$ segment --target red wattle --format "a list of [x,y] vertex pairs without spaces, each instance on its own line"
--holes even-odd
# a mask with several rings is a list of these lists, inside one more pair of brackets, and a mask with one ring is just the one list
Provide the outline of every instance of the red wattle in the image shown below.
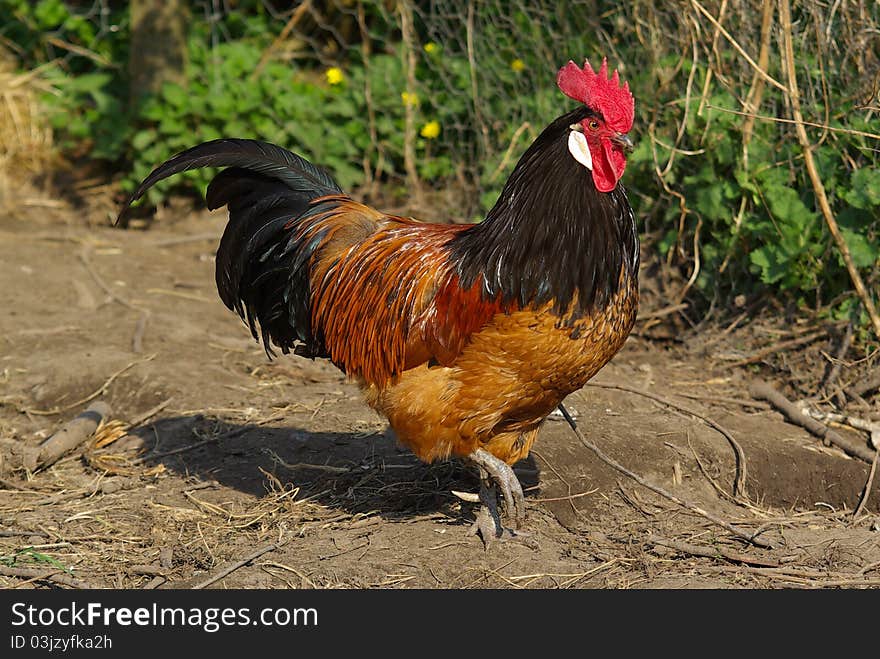
[[593,164],[593,177],[596,188],[601,192],[611,192],[616,186],[625,169],[627,159],[620,149],[615,149],[610,140],[603,137],[600,141],[600,149],[591,149]]

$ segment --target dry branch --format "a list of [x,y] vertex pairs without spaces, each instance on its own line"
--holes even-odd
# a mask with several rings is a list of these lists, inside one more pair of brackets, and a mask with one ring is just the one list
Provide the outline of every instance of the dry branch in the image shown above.
[[781,90],[786,91],[786,87],[770,75],[754,61],[731,34],[721,26],[719,22],[696,0],[691,0],[693,6],[711,22],[724,36],[733,47],[742,55],[759,76]]
[[224,578],[233,572],[249,564],[261,556],[281,548],[296,536],[292,534],[285,539],[278,542],[270,544],[256,550],[239,560],[231,563],[217,571],[212,575],[192,586],[193,590],[203,589]]
[[647,541],[690,555],[711,558],[722,558],[733,562],[766,567],[779,567],[779,563],[773,560],[754,557],[719,546],[711,547],[704,547],[651,535]]
[[715,421],[689,408],[647,391],[627,386],[598,383],[588,383],[588,386],[619,390],[644,396],[672,408],[690,415],[701,420],[724,436],[734,450],[736,461],[736,474],[733,491],[735,498],[744,495],[747,472],[745,453],[731,433]]
[[78,589],[95,589],[96,587],[88,583],[65,574],[64,571],[57,569],[45,569],[25,568],[9,567],[0,565],[0,575],[5,576],[34,580],[48,581]]
[[95,401],[88,408],[66,424],[37,447],[22,447],[12,455],[20,459],[20,464],[13,467],[22,467],[32,472],[49,466],[66,454],[78,447],[89,439],[101,423],[109,417],[111,413],[110,407],[102,401]]
[[696,505],[674,495],[662,488],[648,481],[615,461],[606,455],[595,445],[586,439],[563,404],[559,404],[559,409],[582,444],[608,465],[650,490],[724,528],[739,537],[757,546],[768,548],[776,548],[773,543],[758,538],[756,533],[750,533],[726,521]]
[[843,390],[848,394],[854,394],[856,396],[863,396],[867,393],[875,389],[880,389],[880,370],[872,375],[859,382],[852,385]]
[[837,351],[835,358],[832,362],[831,367],[822,385],[826,391],[830,390],[831,386],[836,382],[840,374],[845,356],[852,342],[854,334],[854,325],[852,321],[846,327],[845,334]]
[[784,350],[810,343],[815,340],[825,336],[827,332],[824,329],[816,332],[792,339],[779,342],[767,347],[748,357],[732,363],[732,367],[748,365],[762,361],[765,357],[776,354]]
[[790,421],[806,429],[818,437],[836,446],[852,457],[856,457],[870,464],[874,461],[875,451],[870,450],[867,446],[861,446],[844,438],[834,431],[818,421],[802,413],[798,406],[790,401],[768,383],[761,381],[754,381],[749,388],[749,393],[754,398],[767,401],[786,416]]
[[299,22],[310,6],[310,0],[307,0],[299,5],[293,12],[289,20],[279,34],[265,50],[262,54],[258,63],[248,79],[252,81],[257,78],[280,45],[288,38],[292,30]]
[[853,519],[857,519],[857,518],[865,508],[873,486],[873,483],[877,468],[878,461],[878,457],[880,457],[880,451],[875,451],[874,457],[864,489],[859,501],[853,513]]
[[869,433],[871,446],[876,449],[880,449],[880,422],[867,420],[849,415],[829,412],[824,412],[812,409],[803,402],[799,408],[803,414],[819,421],[836,423],[840,425],[845,425],[855,429],[865,431]]

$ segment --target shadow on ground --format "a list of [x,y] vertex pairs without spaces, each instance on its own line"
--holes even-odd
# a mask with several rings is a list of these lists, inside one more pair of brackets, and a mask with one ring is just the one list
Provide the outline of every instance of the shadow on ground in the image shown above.
[[[449,509],[460,501],[451,491],[477,492],[478,484],[476,474],[464,461],[453,459],[426,465],[395,441],[392,433],[334,433],[309,431],[294,427],[236,425],[216,418],[194,415],[165,418],[130,432],[142,441],[146,452],[141,459],[149,466],[163,465],[171,471],[205,481],[212,481],[250,495],[263,496],[276,478],[281,486],[292,485],[300,489],[297,499],[306,498],[353,514],[370,512],[397,519],[437,512],[461,517]],[[533,458],[529,457],[514,466],[524,490],[536,489],[540,474]]]

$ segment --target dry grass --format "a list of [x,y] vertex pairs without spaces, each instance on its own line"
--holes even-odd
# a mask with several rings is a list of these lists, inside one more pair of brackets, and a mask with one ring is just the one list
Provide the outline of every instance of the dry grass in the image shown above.
[[47,83],[43,80],[39,69],[23,73],[16,70],[15,58],[0,45],[0,206],[7,206],[11,186],[45,172],[51,167],[54,157],[53,139],[51,127],[40,102],[40,94],[47,89]]

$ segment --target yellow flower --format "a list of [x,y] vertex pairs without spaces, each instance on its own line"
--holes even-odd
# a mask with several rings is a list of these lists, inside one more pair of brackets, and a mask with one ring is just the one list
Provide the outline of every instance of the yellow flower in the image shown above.
[[441,128],[439,122],[435,121],[431,121],[422,126],[420,133],[421,136],[426,139],[435,139],[439,136]]
[[431,54],[437,51],[438,49],[438,45],[434,42],[428,42],[424,47],[424,51],[429,54]]
[[512,61],[510,65],[511,68],[514,72],[519,73],[523,71],[526,67],[525,63],[521,59],[517,58]]
[[420,102],[417,93],[402,92],[401,97],[402,101],[405,106],[418,106]]
[[338,85],[344,82],[345,77],[341,69],[337,67],[330,67],[325,73],[327,83],[332,86]]

